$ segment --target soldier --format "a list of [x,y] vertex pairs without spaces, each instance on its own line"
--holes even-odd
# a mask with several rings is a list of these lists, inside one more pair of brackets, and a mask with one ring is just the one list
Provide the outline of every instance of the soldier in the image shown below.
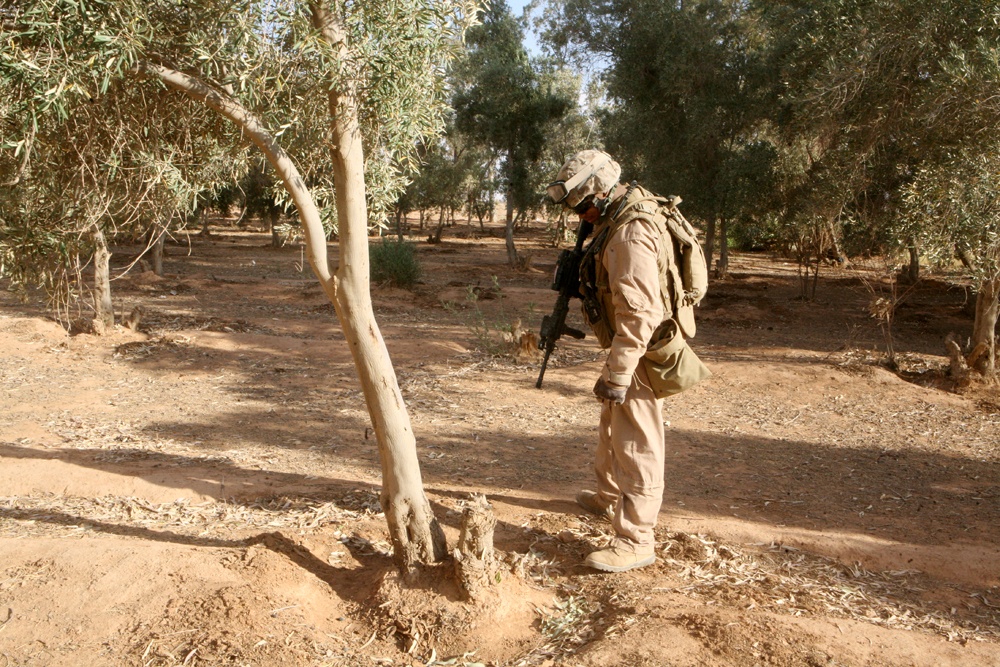
[[658,205],[644,189],[619,183],[621,168],[607,153],[588,149],[572,157],[560,170],[556,181],[547,188],[549,196],[594,225],[593,240],[581,260],[580,271],[585,315],[602,347],[610,349],[607,361],[592,391],[602,403],[595,466],[597,482],[596,491],[582,490],[575,499],[587,511],[611,519],[616,536],[608,548],[588,554],[585,565],[606,572],[622,572],[654,563],[654,529],[662,500],[664,471],[665,439],[662,412],[663,403],[651,386],[650,373],[643,358],[649,346],[664,335],[672,314],[672,287],[661,269],[666,239],[654,220]]

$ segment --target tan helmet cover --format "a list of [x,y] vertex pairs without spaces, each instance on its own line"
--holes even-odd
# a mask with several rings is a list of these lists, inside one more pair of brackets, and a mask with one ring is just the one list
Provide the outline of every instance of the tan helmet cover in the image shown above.
[[[604,193],[613,189],[618,182],[621,174],[621,167],[606,152],[591,149],[579,152],[568,160],[562,167],[557,176],[557,181],[564,181],[569,191],[564,203],[569,208],[574,207],[589,195]],[[582,181],[575,183],[573,178],[579,175],[583,177]]]

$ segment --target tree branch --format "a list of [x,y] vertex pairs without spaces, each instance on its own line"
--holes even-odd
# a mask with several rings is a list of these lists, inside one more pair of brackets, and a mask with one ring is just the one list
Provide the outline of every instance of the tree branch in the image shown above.
[[18,185],[21,181],[24,174],[30,162],[30,156],[35,136],[36,128],[33,122],[29,135],[25,141],[23,148],[24,154],[20,165],[15,176],[10,180],[1,184],[0,187],[12,187]]
[[237,125],[261,151],[279,176],[297,209],[303,229],[309,262],[331,300],[336,299],[337,280],[330,272],[327,255],[326,237],[319,212],[304,181],[291,158],[257,117],[231,96],[190,75],[152,62],[145,61],[140,64],[140,71],[158,78],[169,87],[181,92],[213,109]]

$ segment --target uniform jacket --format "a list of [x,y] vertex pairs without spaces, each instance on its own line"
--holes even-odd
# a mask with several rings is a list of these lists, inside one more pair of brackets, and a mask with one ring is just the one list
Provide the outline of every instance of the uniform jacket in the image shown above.
[[634,191],[613,201],[605,214],[595,224],[593,244],[581,264],[582,290],[595,296],[600,320],[595,322],[594,312],[584,312],[602,346],[610,350],[603,376],[605,380],[619,386],[628,386],[637,367],[661,324],[670,317],[670,298],[665,298],[661,290],[670,288],[663,284],[658,263],[664,241],[661,231],[653,222],[657,204],[653,202],[643,202],[632,208],[627,223],[616,224],[614,214],[630,201],[642,197],[641,192]]

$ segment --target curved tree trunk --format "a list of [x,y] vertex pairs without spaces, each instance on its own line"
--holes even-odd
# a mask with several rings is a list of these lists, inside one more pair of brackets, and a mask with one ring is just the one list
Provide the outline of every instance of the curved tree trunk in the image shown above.
[[[361,141],[353,99],[330,91],[333,116],[334,171],[339,228],[340,261],[336,276],[331,275],[327,259],[326,239],[319,214],[301,175],[291,159],[265,127],[233,98],[185,74],[147,62],[142,68],[173,87],[206,104],[237,124],[265,155],[296,205],[303,226],[309,262],[335,309],[349,345],[362,386],[379,447],[383,484],[381,499],[394,549],[394,559],[401,569],[443,558],[447,552],[444,537],[424,495],[414,436],[387,350],[374,318],[369,291],[367,224]],[[330,44],[343,46],[334,19],[321,7],[313,5],[314,21]]]
[[[445,538],[424,494],[414,435],[387,349],[375,321],[370,295],[369,278],[368,221],[364,176],[364,160],[357,102],[354,92],[348,84],[343,87],[331,86],[328,92],[332,127],[331,137],[336,204],[340,226],[340,264],[338,270],[339,287],[335,307],[351,350],[362,385],[379,448],[383,483],[381,503],[387,519],[397,565],[405,570],[414,565],[442,560],[446,554]],[[347,36],[340,18],[319,2],[310,2],[313,23],[324,39],[348,62]]]

